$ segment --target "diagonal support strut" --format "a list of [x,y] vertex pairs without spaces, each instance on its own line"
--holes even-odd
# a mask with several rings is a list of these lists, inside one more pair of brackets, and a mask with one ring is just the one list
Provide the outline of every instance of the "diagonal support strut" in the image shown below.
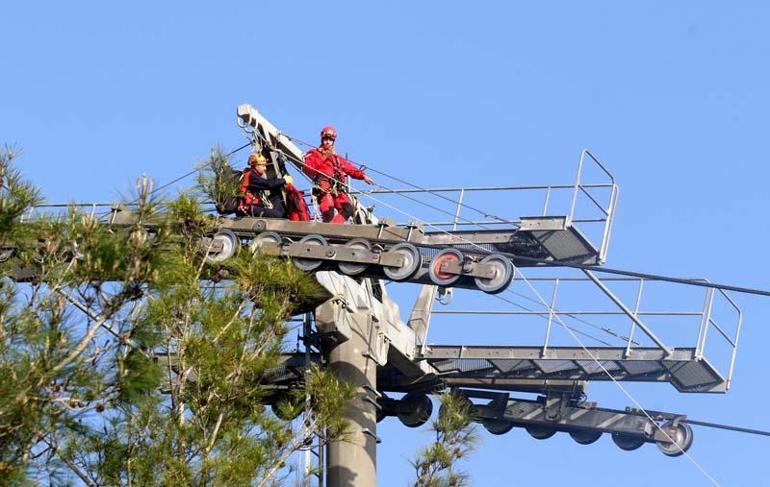
[[583,269],[583,271],[589,279],[601,289],[635,324],[654,342],[666,353],[666,356],[671,356],[672,350],[668,347],[652,332],[650,328],[645,325],[622,301],[613,294],[611,290],[604,285],[592,272],[587,269]]

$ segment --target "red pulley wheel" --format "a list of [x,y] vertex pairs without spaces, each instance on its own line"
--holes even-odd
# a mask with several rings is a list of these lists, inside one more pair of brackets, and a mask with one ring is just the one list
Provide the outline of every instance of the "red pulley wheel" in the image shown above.
[[462,253],[455,249],[450,248],[441,251],[431,261],[429,273],[431,280],[437,285],[444,287],[450,286],[459,280],[461,276],[460,274],[453,274],[440,270],[445,263],[454,261],[460,263],[463,261],[464,257]]

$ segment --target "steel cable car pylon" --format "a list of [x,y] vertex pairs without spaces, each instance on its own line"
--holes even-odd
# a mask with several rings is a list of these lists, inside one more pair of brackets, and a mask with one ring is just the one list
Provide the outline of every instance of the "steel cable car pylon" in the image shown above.
[[[253,238],[261,252],[295,259],[304,270],[327,271],[341,281],[376,283],[378,279],[425,284],[407,325],[396,318],[384,336],[389,350],[385,357],[369,349],[369,357],[379,357],[376,388],[368,381],[367,388],[377,393],[378,417],[397,416],[408,426],[420,425],[426,409],[420,397],[448,387],[465,391],[481,424],[493,434],[501,434],[516,426],[523,427],[534,437],[542,440],[560,431],[569,433],[579,444],[590,444],[607,432],[621,449],[630,450],[655,442],[665,455],[683,455],[694,438],[684,416],[630,409],[623,411],[599,408],[583,399],[586,382],[592,380],[669,382],[682,392],[725,392],[729,387],[733,364],[725,376],[704,359],[706,332],[719,327],[710,315],[715,298],[723,299],[736,310],[738,324],[733,337],[724,336],[732,347],[733,363],[743,316],[735,304],[721,289],[708,290],[695,347],[678,347],[665,344],[645,322],[645,313],[619,299],[605,282],[590,272],[606,260],[619,187],[610,172],[591,152],[582,152],[575,183],[570,186],[548,185],[542,215],[523,217],[501,229],[500,221],[472,222],[474,230],[458,230],[458,220],[430,225],[435,228],[451,224],[452,230],[427,231],[420,223],[398,226],[386,220],[374,220],[372,225],[333,225],[272,220],[228,222],[224,225],[242,239]],[[624,347],[567,347],[548,344],[550,331],[542,346],[444,346],[427,344],[428,326],[437,289],[464,288],[495,294],[504,292],[520,268],[560,266],[584,268],[583,281],[592,282],[619,315],[629,318],[633,324]],[[302,169],[302,152],[248,104],[238,108],[239,121]],[[594,244],[577,227],[576,205],[582,195],[597,205],[603,226],[598,244]],[[568,215],[548,215],[551,192],[560,189],[573,191]],[[353,328],[323,320],[317,331],[333,336],[337,348],[343,345]],[[528,310],[519,312],[547,319],[549,328],[563,316],[575,319],[575,312],[562,314],[553,301],[546,311]],[[609,179],[605,184],[586,183],[582,178],[586,164],[592,164]],[[591,190],[604,187],[610,192],[607,204],[599,204]],[[537,393],[537,400],[510,399],[509,392]],[[632,337],[636,333],[654,345],[642,348]],[[391,392],[408,394],[401,400],[393,400],[385,395]],[[369,198],[398,191],[367,191]],[[639,296],[646,281],[639,279]],[[253,234],[254,229],[270,234]],[[463,203],[458,201],[457,216]]]
[[[647,312],[641,305],[643,292],[653,280],[650,276],[598,278],[594,273],[606,259],[619,189],[609,171],[591,152],[582,152],[574,184],[506,188],[513,191],[534,189],[545,193],[541,214],[511,220],[459,221],[463,195],[488,188],[432,189],[425,192],[459,192],[454,220],[424,224],[413,221],[403,226],[376,217],[355,198],[359,224],[346,225],[252,217],[216,219],[216,230],[201,243],[211,261],[223,261],[244,250],[291,259],[297,267],[312,274],[327,294],[306,308],[316,317],[305,347],[315,346],[311,353],[285,354],[285,373],[278,375],[282,388],[300,385],[309,360],[327,365],[358,386],[361,393],[348,410],[352,441],[329,444],[327,451],[327,485],[374,485],[376,478],[376,422],[393,415],[410,428],[425,423],[433,410],[429,395],[448,389],[461,390],[471,402],[475,418],[492,434],[503,434],[518,426],[537,439],[546,439],[560,431],[569,434],[578,444],[591,444],[606,432],[621,449],[630,450],[654,442],[666,456],[683,455],[694,439],[686,416],[631,408],[620,410],[602,408],[585,400],[585,385],[591,380],[668,382],[682,392],[726,392],[730,384],[743,316],[736,303],[718,286],[707,287],[700,312]],[[517,307],[497,314],[537,317],[545,322],[545,336],[541,345],[430,345],[427,336],[433,317],[453,312],[433,310],[433,302],[449,288],[477,290]],[[276,171],[284,172],[286,160],[301,171],[303,152],[250,105],[240,105],[237,112],[239,124],[251,136],[254,147],[270,157]],[[631,328],[625,333],[613,332],[620,346],[568,346],[553,343],[553,331],[566,325],[565,320],[589,325],[592,315],[628,318]],[[552,286],[551,301],[531,300],[541,308],[525,307],[509,299],[511,282],[538,280],[524,278],[523,270],[555,268],[585,271],[579,276],[542,278]],[[684,347],[662,340],[647,321],[648,317],[688,316],[701,320],[693,343]],[[560,310],[557,300],[572,283],[590,285],[609,308],[605,310]],[[407,322],[401,321],[398,305],[389,296],[381,280],[424,284]],[[731,353],[728,371],[719,370],[705,358],[706,341],[723,336]],[[564,215],[549,215],[554,191],[571,191],[570,207]],[[626,304],[610,287],[616,282],[631,283],[639,287],[634,304]],[[730,329],[711,312],[718,301],[736,313],[736,326]],[[104,224],[129,225],[136,221],[130,211],[115,207]],[[581,197],[596,209],[600,217],[582,217],[575,212]],[[591,163],[607,180],[596,183],[584,181],[583,170]],[[577,226],[599,224],[598,238],[593,241]],[[375,199],[402,191],[385,189],[367,192],[366,196]],[[23,268],[13,276],[19,281],[34,278]],[[0,248],[0,259],[12,258],[13,248]],[[593,191],[606,190],[608,198],[600,202]],[[536,398],[513,398],[510,393],[535,394]],[[489,314],[482,311],[466,311],[470,314]],[[388,394],[404,394],[399,400]]]

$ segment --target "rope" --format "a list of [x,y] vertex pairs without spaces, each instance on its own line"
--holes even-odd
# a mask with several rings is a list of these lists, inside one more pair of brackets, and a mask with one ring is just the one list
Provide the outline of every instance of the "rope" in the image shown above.
[[[694,458],[694,457],[682,449],[676,441],[662,428],[654,420],[640,403],[606,368],[590,350],[585,345],[577,335],[577,332],[567,325],[561,317],[557,314],[558,310],[548,304],[526,276],[518,269],[520,275],[527,285],[539,300],[542,305],[546,307],[550,315],[554,317],[559,325],[563,327],[596,364],[611,381],[621,390],[623,394],[637,406],[654,426],[693,463],[704,476],[714,485],[718,486],[720,485]],[[521,306],[498,295],[495,295],[496,298],[513,305]],[[484,249],[473,242],[459,237],[469,244],[484,250]],[[451,233],[440,228],[439,230],[451,235]],[[507,288],[505,292],[511,292]]]
[[[191,171],[165,184],[160,186],[149,193],[151,195],[152,195],[182,180],[196,173],[201,169],[196,168]],[[234,154],[251,145],[251,141],[227,153],[224,157],[229,157]]]
[[[360,164],[352,159],[348,159],[349,161],[383,176],[396,181],[445,200],[463,208],[476,212],[487,218],[492,218],[500,222],[517,226],[518,224],[509,220],[487,212],[448,197],[440,193],[414,184],[385,172],[376,169],[369,165]],[[308,147],[316,147],[302,140],[283,133],[280,133],[290,139]],[[392,189],[376,184],[375,185],[388,191],[392,191]],[[452,213],[447,213],[451,216],[456,216]],[[443,210],[439,210],[446,214]]]
[[[571,336],[617,387],[637,406],[654,426],[663,433],[663,435],[685,455],[713,485],[719,486],[720,485],[690,454],[683,450],[665,430],[659,426],[635,397],[619,382],[612,375],[589,349],[585,345],[576,334],[580,331],[574,330],[565,323],[557,313],[559,311],[547,303],[525,275],[518,269],[521,277],[532,291],[538,298],[540,302],[556,320]],[[521,307],[521,306],[496,294],[494,297],[510,304]],[[461,238],[469,244],[485,251],[487,250],[466,239]],[[410,214],[392,206],[393,209],[413,218]],[[449,231],[438,228],[438,230],[452,235]],[[609,345],[601,340],[591,337],[596,340]],[[428,223],[422,222],[429,226],[434,226]],[[507,288],[505,292],[511,292]]]
[[[388,207],[398,212],[403,214],[409,218],[420,222],[430,227],[437,228],[440,232],[449,235],[453,235],[446,230],[426,222],[419,218],[381,200],[366,192],[362,192],[362,194],[381,205]],[[604,327],[592,323],[587,320],[570,317],[576,320],[619,339],[622,339],[616,333]],[[286,157],[297,165],[299,169],[307,166],[304,162],[290,154],[286,154],[280,151]],[[404,194],[399,194],[404,198],[440,211],[442,210]],[[588,334],[580,332],[584,335],[600,343],[610,346],[607,342]],[[487,254],[492,252],[472,242],[468,242]],[[532,310],[513,302],[509,303],[517,306],[526,311],[532,312]],[[344,184],[346,183],[330,178],[338,183]],[[488,229],[483,225],[477,225],[484,229]],[[380,185],[376,185],[388,190],[390,189]],[[469,221],[467,219],[460,217],[461,220]],[[456,215],[449,213],[453,217]],[[513,291],[508,291],[516,294]]]
[[[604,366],[596,357],[584,344],[573,331],[573,330],[560,319],[559,315],[553,314],[556,320],[572,337],[610,379],[622,392],[626,397],[634,403],[637,407],[660,432],[674,445],[679,449],[681,453],[689,459],[713,485],[718,486],[720,485],[688,452],[681,448],[677,442],[661,427],[657,423],[640,403]],[[541,303],[549,309],[552,313],[556,310],[547,303],[526,277],[521,275],[534,294],[540,299]]]
[[[506,256],[539,264],[558,267],[569,267],[584,270],[592,270],[599,272],[635,277],[650,280],[678,283],[724,290],[770,297],[770,291],[758,289],[707,282],[702,280],[678,278],[656,274],[643,273],[603,267],[549,261],[510,253],[502,253]],[[447,197],[441,194],[372,168],[368,166],[368,169],[416,189],[423,191],[479,213],[486,217],[494,218],[499,221],[516,225],[515,223]],[[400,196],[427,207],[451,216],[455,218],[455,214],[426,203],[402,193],[395,193]],[[360,192],[373,200],[398,211],[395,207],[388,205],[374,197],[365,190]],[[314,146],[298,138],[282,133],[286,137],[303,145],[310,147]],[[374,185],[387,191],[395,190],[374,182]],[[291,160],[304,167],[304,162],[287,155]],[[465,222],[474,224],[471,220],[460,217]],[[475,224],[483,229],[489,229],[482,224]],[[447,232],[431,224],[430,226],[446,233]],[[487,254],[491,251],[479,248]]]
[[[649,414],[636,398],[618,381],[615,378],[589,349],[585,345],[574,330],[566,324],[556,312],[559,311],[547,303],[525,275],[519,269],[519,274],[541,303],[556,320],[572,337],[596,364],[618,388],[622,391],[624,395],[636,405],[648,419],[671,443],[677,447],[686,458],[697,467],[700,472],[714,485],[718,486],[720,485],[694,458],[694,457],[681,448],[677,442],[662,428],[658,424]],[[393,209],[400,212],[413,219],[419,221],[421,220],[391,205],[385,204]],[[477,247],[483,251],[488,251],[475,243],[463,238],[460,236],[460,240],[465,240],[467,244]],[[448,235],[454,235],[449,232],[423,221],[422,223],[431,227],[437,228],[437,230]],[[494,296],[503,301],[516,306],[521,306],[515,303],[500,296]],[[378,202],[378,200],[369,194],[363,193],[368,197]],[[304,165],[304,161],[299,163]]]

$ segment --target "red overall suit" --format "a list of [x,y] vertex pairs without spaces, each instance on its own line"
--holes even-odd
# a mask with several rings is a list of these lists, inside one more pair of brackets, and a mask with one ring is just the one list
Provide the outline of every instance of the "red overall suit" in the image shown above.
[[363,180],[366,176],[364,171],[356,167],[349,161],[335,153],[333,149],[327,152],[320,148],[310,150],[304,157],[304,172],[313,179],[315,185],[313,192],[317,199],[323,222],[343,223],[354,214],[354,209],[345,187],[346,175],[356,179]]

